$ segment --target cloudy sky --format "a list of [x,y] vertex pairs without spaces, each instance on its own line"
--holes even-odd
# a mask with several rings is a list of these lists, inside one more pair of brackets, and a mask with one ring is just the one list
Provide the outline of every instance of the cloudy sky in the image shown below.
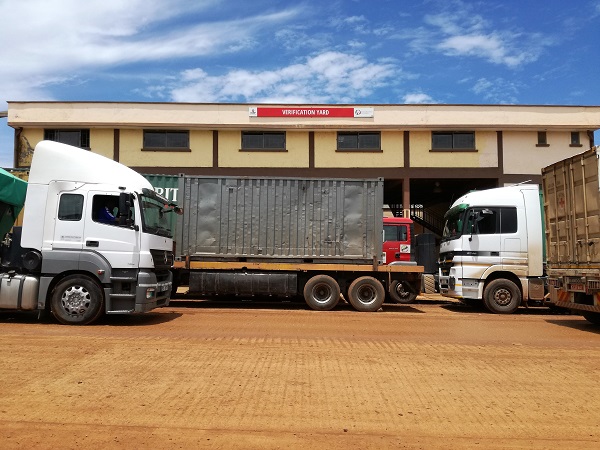
[[[300,0],[296,2],[277,0],[0,0],[0,111],[6,111],[8,100],[217,102],[338,103],[370,104],[399,103],[600,105],[600,0]],[[12,167],[13,129],[7,126],[7,119],[0,119],[0,167]]]

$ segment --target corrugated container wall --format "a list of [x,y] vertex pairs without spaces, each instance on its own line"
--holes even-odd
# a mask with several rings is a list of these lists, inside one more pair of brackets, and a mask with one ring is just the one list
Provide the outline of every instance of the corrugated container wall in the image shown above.
[[548,268],[598,266],[600,262],[600,201],[598,173],[598,146],[587,151],[549,166],[542,170],[542,179],[544,198],[547,252]]
[[342,262],[373,263],[373,259],[380,260],[382,247],[383,179],[355,180],[327,179],[205,177],[182,176],[179,181],[179,203],[184,209],[183,215],[178,217],[176,240],[177,258],[201,260],[222,259],[257,261]]

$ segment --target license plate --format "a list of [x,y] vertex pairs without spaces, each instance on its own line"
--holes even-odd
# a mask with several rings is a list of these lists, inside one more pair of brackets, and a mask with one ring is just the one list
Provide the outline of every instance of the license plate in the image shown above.
[[569,286],[569,290],[573,291],[584,292],[585,292],[585,288],[583,283],[570,283]]

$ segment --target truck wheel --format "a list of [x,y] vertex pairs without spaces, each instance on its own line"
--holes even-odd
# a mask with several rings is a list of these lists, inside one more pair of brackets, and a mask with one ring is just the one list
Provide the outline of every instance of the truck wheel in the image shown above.
[[51,311],[54,317],[60,322],[64,324],[83,325],[90,324],[99,318],[103,311],[103,305],[104,301],[102,289],[98,284],[88,277],[75,275],[67,277],[58,283],[53,290],[51,301]]
[[340,288],[336,280],[329,276],[325,275],[316,275],[309,279],[305,285],[303,290],[304,298],[307,304],[311,309],[316,310],[324,311],[333,309],[339,301],[340,297]]
[[591,323],[596,325],[600,325],[600,313],[594,312],[589,312],[585,311],[581,313],[585,319]]
[[351,284],[348,290],[348,299],[351,304],[357,311],[366,312],[373,312],[380,309],[385,299],[385,290],[382,284],[375,278],[369,276],[366,276],[355,279]]
[[485,288],[483,294],[485,306],[490,312],[500,314],[508,314],[512,313],[517,309],[521,302],[521,292],[515,283],[509,280],[503,279],[497,279],[490,282]]
[[416,299],[417,295],[408,284],[402,282],[397,280],[393,280],[390,286],[390,296],[395,302],[403,304],[407,304],[412,302]]

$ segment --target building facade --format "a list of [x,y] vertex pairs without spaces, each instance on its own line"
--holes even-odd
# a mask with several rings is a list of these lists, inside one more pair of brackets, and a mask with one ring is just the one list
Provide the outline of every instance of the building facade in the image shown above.
[[[27,168],[35,146],[41,139],[51,139],[86,148],[120,162],[146,174],[174,175],[183,173],[192,175],[357,178],[385,178],[385,200],[397,213],[410,214],[410,206],[418,205],[417,220],[422,220],[428,229],[439,233],[439,223],[434,224],[434,216],[442,213],[454,199],[472,189],[480,189],[527,181],[541,182],[541,167],[585,150],[594,145],[594,132],[600,128],[600,106],[431,105],[343,105],[215,104],[104,102],[8,102],[8,124],[15,129],[15,168]],[[431,220],[423,218],[429,212]]]

